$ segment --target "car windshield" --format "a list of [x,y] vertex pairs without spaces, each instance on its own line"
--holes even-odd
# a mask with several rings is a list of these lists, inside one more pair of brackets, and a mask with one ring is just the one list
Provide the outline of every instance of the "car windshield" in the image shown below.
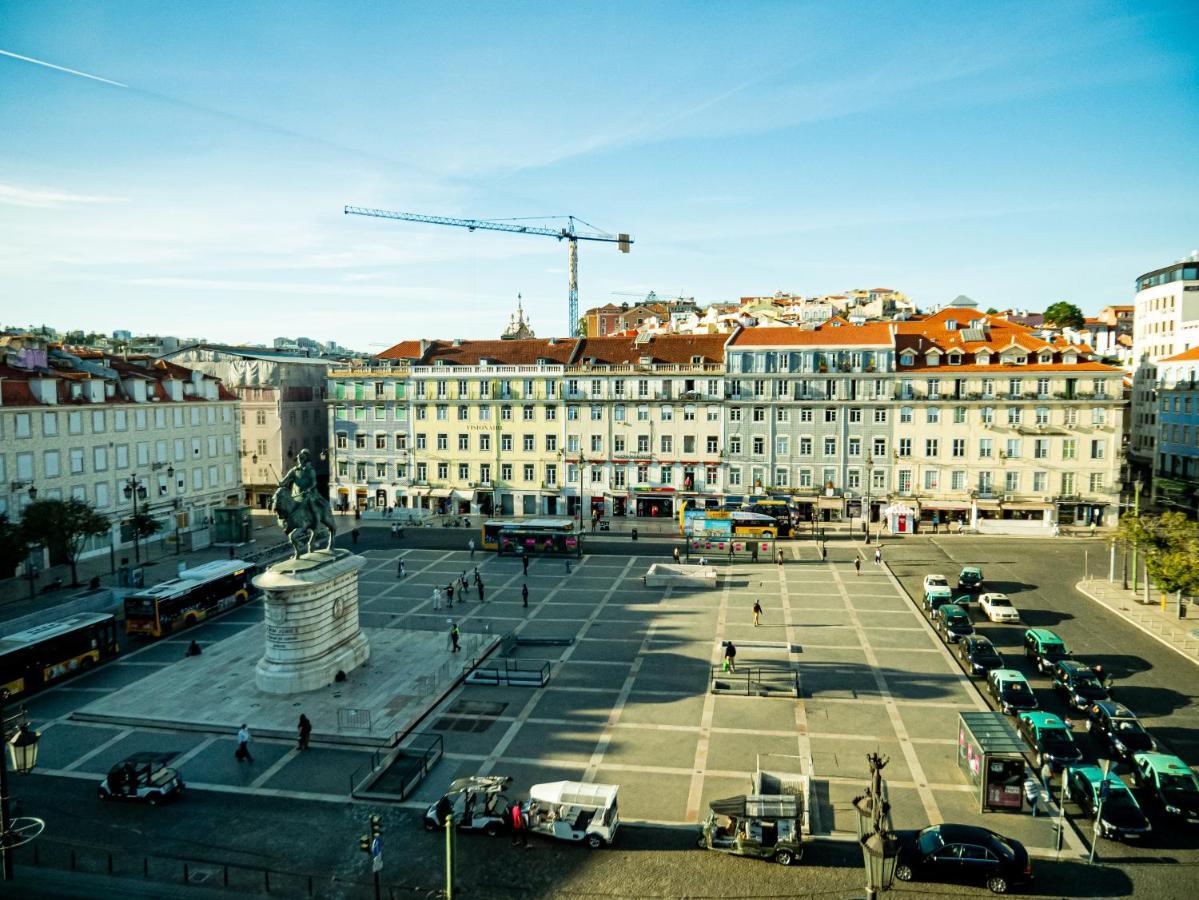
[[1091,691],[1098,690],[1103,690],[1102,685],[1094,675],[1084,675],[1082,676],[1076,676],[1074,680],[1074,686],[1076,690],[1087,690]]
[[926,581],[927,585],[931,587],[947,587],[948,583],[946,578],[942,576],[930,576]]
[[1137,719],[1115,719],[1113,722],[1113,730],[1121,734],[1141,734],[1145,731]]
[[1067,653],[1064,646],[1059,644],[1051,644],[1043,647],[1041,655],[1048,659],[1057,659],[1066,657]]
[[1043,729],[1040,733],[1041,742],[1046,748],[1051,747],[1062,748],[1073,743],[1069,733],[1063,728],[1054,728]]
[[988,602],[991,607],[1011,607],[1011,603],[1009,599],[1005,597],[991,597]]
[[1139,808],[1130,794],[1126,790],[1112,789],[1107,798],[1103,801],[1105,817],[1109,813],[1129,812],[1140,813]]
[[920,851],[923,855],[929,855],[935,852],[943,846],[945,842],[937,827],[930,827],[923,830],[920,834],[918,840],[918,844]]
[[1017,681],[1009,681],[1003,683],[1001,690],[1004,697],[1027,696],[1032,692],[1026,683]]
[[1163,791],[1173,791],[1180,792],[1199,793],[1199,782],[1197,782],[1194,775],[1161,774],[1159,778],[1160,786]]

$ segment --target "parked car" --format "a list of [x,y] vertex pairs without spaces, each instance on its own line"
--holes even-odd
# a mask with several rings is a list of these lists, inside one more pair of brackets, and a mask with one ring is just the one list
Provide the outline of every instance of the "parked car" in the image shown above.
[[998,703],[1003,713],[1013,715],[1018,713],[1037,709],[1039,705],[1033,690],[1023,675],[1015,670],[1002,668],[991,671],[987,677],[988,690]]
[[1083,759],[1082,751],[1074,741],[1071,731],[1058,716],[1040,711],[1031,711],[1017,715],[1017,730],[1036,756],[1036,764],[1039,770],[1048,763],[1054,771],[1059,771],[1067,766],[1081,763]]
[[1001,655],[987,638],[974,634],[961,641],[958,646],[958,656],[966,665],[967,671],[973,676],[984,677],[992,670],[1002,668],[1004,664]]
[[800,859],[803,853],[802,836],[802,812],[799,800],[795,795],[741,795],[734,797],[710,802],[708,820],[702,825],[697,841],[698,847],[731,854],[772,860],[783,865],[790,865]]
[[[1066,781],[1067,797],[1075,802],[1086,816],[1094,820],[1098,811],[1100,832],[1104,837],[1122,840],[1142,838],[1152,830],[1152,826],[1129,789],[1115,772],[1109,772],[1106,777],[1106,788],[1101,787],[1105,781],[1102,769],[1094,764],[1068,767]],[[1100,795],[1105,792],[1100,809]]]
[[1033,628],[1027,630],[1024,635],[1025,657],[1032,661],[1038,670],[1043,673],[1048,674],[1059,660],[1069,658],[1070,654],[1063,640],[1055,633],[1049,629]]
[[456,829],[463,831],[481,831],[490,836],[496,836],[508,827],[510,804],[504,792],[511,784],[512,778],[508,776],[473,776],[454,780],[442,798],[427,808],[423,822],[426,830],[434,831],[443,828],[445,817],[452,815]]
[[1110,699],[1098,677],[1090,667],[1076,660],[1064,659],[1057,662],[1054,666],[1052,674],[1052,686],[1070,707],[1080,710],[1085,710],[1095,703]]
[[953,598],[952,593],[948,585],[941,586],[937,585],[932,585],[926,591],[924,595],[923,602],[924,608],[930,611],[930,617],[936,618],[939,609],[942,605],[953,602]]
[[923,593],[927,595],[932,588],[949,588],[949,582],[945,575],[937,574],[929,574],[924,577],[923,582]]
[[1132,779],[1151,799],[1153,806],[1165,816],[1180,824],[1199,825],[1199,781],[1192,770],[1178,757],[1160,753],[1135,753],[1132,760]]
[[1011,888],[1026,885],[1032,881],[1032,869],[1027,851],[1019,842],[981,827],[955,824],[931,825],[919,831],[896,831],[899,845],[895,877],[902,881],[928,880],[932,881],[981,883],[995,893],[1005,893]]
[[1020,614],[1006,595],[997,591],[980,594],[979,601],[980,608],[989,621],[997,623],[1020,622]]
[[981,590],[983,582],[983,574],[981,568],[972,566],[967,566],[962,569],[958,577],[958,589],[973,592]]
[[968,611],[956,602],[940,606],[937,627],[947,643],[956,643],[963,638],[974,633],[973,625]]
[[171,752],[150,752],[134,753],[112,767],[97,788],[100,800],[123,800],[144,802],[152,806],[180,796],[185,790],[184,782],[176,769],[164,765],[178,754]]
[[1130,760],[1133,754],[1156,751],[1156,744],[1132,711],[1120,703],[1108,700],[1093,704],[1088,710],[1087,729],[1099,744],[1106,747],[1112,757],[1122,760]]

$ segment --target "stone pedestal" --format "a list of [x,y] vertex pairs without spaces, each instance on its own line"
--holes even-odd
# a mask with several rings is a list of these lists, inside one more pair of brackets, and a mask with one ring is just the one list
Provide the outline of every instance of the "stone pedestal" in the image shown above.
[[265,592],[265,653],[256,666],[255,679],[259,689],[270,694],[293,694],[322,688],[334,682],[338,670],[348,673],[369,659],[369,644],[359,625],[358,598],[358,571],[367,561],[345,549],[307,553],[297,559],[273,564],[262,574],[254,578],[254,584]]

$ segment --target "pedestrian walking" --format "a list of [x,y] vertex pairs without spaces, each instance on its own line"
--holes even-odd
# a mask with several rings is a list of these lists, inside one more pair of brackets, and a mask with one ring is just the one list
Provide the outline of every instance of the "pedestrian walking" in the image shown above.
[[881,565],[882,559],[882,547],[875,548],[874,561],[876,565]]
[[460,577],[459,581],[462,595],[469,589],[469,583],[467,579],[465,570]]
[[460,634],[458,626],[451,622],[450,632],[449,633],[451,648],[451,652],[459,652],[461,649],[459,640]]
[[964,532],[964,517],[959,517],[956,523],[957,529],[957,533],[960,537]]
[[441,609],[442,590],[435,587],[432,590],[432,609],[437,610]]
[[528,603],[529,592],[527,584],[522,584],[522,607],[527,608],[529,604]]
[[784,554],[781,548],[777,550],[776,559],[777,565],[782,566],[784,565]]
[[1097,527],[1096,523],[1093,519],[1089,525],[1089,532],[1091,537],[1094,538],[1096,535]]
[[528,557],[522,555],[521,560],[522,558],[523,574],[527,575],[528,571],[529,563]]
[[934,535],[938,534],[939,518],[938,514],[934,513],[931,520]]
[[406,573],[406,569],[404,559],[400,558],[397,564],[397,577],[400,578],[404,577]]
[[760,600],[755,600],[752,610],[753,616],[753,623],[756,628],[760,623],[760,617],[762,616],[763,612],[760,602]]
[[351,532],[352,543],[355,545],[357,544],[359,539],[360,533],[359,529],[356,526]]
[[524,846],[527,850],[528,846],[527,829],[524,815],[519,802],[512,804],[511,811],[512,846]]
[[570,574],[571,570],[571,563],[569,559],[565,559],[565,564],[566,574]]
[[733,642],[730,640],[725,642],[724,657],[724,666],[726,671],[731,672],[735,672],[735,665],[736,649]]
[[751,561],[756,564],[759,560],[759,550],[758,543],[755,541],[752,546]]
[[478,585],[481,581],[481,577],[478,570],[477,565],[474,569],[473,576],[475,584]]
[[471,558],[473,559],[476,547],[475,542],[472,537],[468,542],[468,546],[470,553]]
[[197,642],[193,639],[190,643],[187,649],[186,654],[187,657],[192,657],[201,655],[202,651]]
[[673,560],[677,565],[680,561],[681,555],[678,547],[673,548]]
[[860,576],[861,564],[861,556],[855,556],[854,563],[856,575]]
[[249,747],[251,735],[247,725],[243,722],[237,734],[238,745],[235,753],[235,757],[239,762],[244,761],[253,764],[253,758],[250,752]]
[[454,586],[452,581],[445,589],[447,604],[447,608],[452,608],[454,599]]
[[299,739],[297,749],[300,750],[305,750],[309,749],[309,742],[312,729],[312,724],[305,714],[301,713],[298,724],[298,735]]
[[480,579],[476,584],[478,599],[480,603],[484,602],[485,592],[484,585]]

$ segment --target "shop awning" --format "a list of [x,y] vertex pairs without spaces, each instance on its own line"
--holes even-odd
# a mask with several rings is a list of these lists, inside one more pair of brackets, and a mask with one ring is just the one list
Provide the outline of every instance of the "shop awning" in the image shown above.
[[921,509],[938,510],[965,511],[970,509],[970,503],[965,501],[941,500],[920,500]]
[[1004,502],[1002,505],[1004,510],[1049,510],[1054,508],[1054,504],[1047,502],[1039,502],[1029,501],[1027,502]]
[[435,488],[428,491],[428,496],[434,498],[447,499],[451,497],[453,493],[452,489],[439,488]]
[[840,497],[818,497],[818,508],[823,509],[839,509],[843,508],[844,499]]
[[1000,505],[999,500],[987,499],[979,499],[975,501],[978,509],[985,509],[998,510]]

